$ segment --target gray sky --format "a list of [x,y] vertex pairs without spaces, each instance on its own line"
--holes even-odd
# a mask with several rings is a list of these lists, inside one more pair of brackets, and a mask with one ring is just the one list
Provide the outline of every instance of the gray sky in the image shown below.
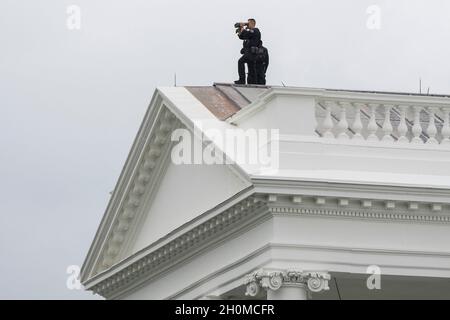
[[[171,86],[176,71],[179,85],[209,85],[215,82],[231,82],[237,78],[236,63],[241,45],[234,33],[233,23],[254,16],[272,57],[268,73],[268,84],[338,88],[417,92],[419,76],[431,93],[450,93],[450,18],[450,2],[446,0],[401,0],[379,1],[351,0],[239,1],[171,0],[73,1],[53,0],[1,0],[0,8],[0,208],[0,298],[59,298],[63,299],[94,298],[90,293],[66,289],[66,266],[82,264],[141,121],[156,86]],[[79,5],[81,12],[81,30],[69,30],[66,25],[68,5]],[[378,5],[381,10],[381,27],[375,30],[367,28],[368,5]]]

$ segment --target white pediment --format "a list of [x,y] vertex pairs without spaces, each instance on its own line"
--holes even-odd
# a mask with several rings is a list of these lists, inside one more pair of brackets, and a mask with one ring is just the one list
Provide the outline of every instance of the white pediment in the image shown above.
[[157,191],[154,198],[146,207],[143,214],[142,224],[136,234],[136,239],[132,245],[129,254],[133,254],[151,244],[155,241],[164,236],[178,227],[192,220],[241,191],[250,185],[247,182],[241,179],[229,168],[225,165],[213,164],[215,165],[175,164],[170,162]]
[[[171,150],[177,143],[170,138],[175,129],[182,129],[191,133],[194,140],[199,140],[194,133],[194,122],[190,119],[185,119],[175,106],[161,91],[157,90],[153,98],[113,194],[82,270],[82,282],[102,273],[121,261],[165,236],[251,185],[246,175],[236,166],[232,164],[175,164],[171,158]],[[191,103],[184,101],[183,105],[189,107],[201,117],[206,109],[184,89],[182,93],[192,98]]]

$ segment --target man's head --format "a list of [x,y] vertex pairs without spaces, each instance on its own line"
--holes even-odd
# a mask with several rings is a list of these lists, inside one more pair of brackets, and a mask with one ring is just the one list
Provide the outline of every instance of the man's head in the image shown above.
[[249,18],[248,21],[248,28],[252,29],[255,28],[256,24],[256,20],[252,18]]

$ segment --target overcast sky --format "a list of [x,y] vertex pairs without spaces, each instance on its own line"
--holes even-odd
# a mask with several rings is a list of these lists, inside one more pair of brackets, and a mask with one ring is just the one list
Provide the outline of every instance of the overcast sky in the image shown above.
[[[84,1],[42,0],[0,0],[0,298],[32,298],[91,299],[93,294],[66,288],[67,266],[82,264],[151,97],[156,86],[171,86],[176,71],[179,85],[210,85],[214,82],[230,82],[237,79],[236,63],[241,45],[234,33],[233,23],[254,16],[271,55],[271,63],[267,74],[268,84],[336,88],[418,92],[420,76],[425,90],[429,87],[431,93],[450,93],[450,0],[400,0],[378,1],[352,0],[234,1],[176,0],[88,0]],[[67,25],[67,7],[77,5],[81,11],[81,29],[70,30]],[[370,5],[377,5],[380,10],[380,28],[373,29],[374,25],[367,10]]]

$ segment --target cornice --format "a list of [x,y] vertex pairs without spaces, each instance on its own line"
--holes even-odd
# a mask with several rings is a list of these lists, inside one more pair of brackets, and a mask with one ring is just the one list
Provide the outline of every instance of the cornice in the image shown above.
[[128,291],[143,284],[189,258],[211,248],[215,243],[223,241],[245,229],[249,224],[261,221],[264,216],[294,216],[325,217],[406,222],[421,223],[446,224],[450,222],[450,206],[439,204],[423,202],[399,202],[388,200],[376,200],[352,198],[288,195],[283,195],[254,193],[250,190],[246,196],[233,205],[226,207],[213,216],[204,219],[191,228],[187,225],[183,231],[169,241],[155,249],[150,250],[130,263],[120,262],[108,270],[108,275],[100,274],[87,281],[85,285],[88,289],[108,298],[112,298],[122,295],[124,291]]
[[116,186],[85,262],[83,265],[82,276],[83,281],[111,266],[119,259],[125,245],[128,241],[127,233],[136,223],[136,217],[141,213],[144,201],[150,191],[147,190],[149,185],[154,184],[162,168],[162,156],[169,147],[170,143],[169,134],[178,124],[176,117],[164,104],[163,100],[156,92],[137,135]]
[[175,116],[166,108],[162,105],[154,123],[154,128],[149,135],[145,144],[142,148],[142,152],[130,178],[125,189],[123,191],[121,200],[115,210],[114,224],[110,226],[104,241],[103,255],[97,265],[96,273],[112,266],[120,256],[119,254],[127,239],[128,232],[135,223],[143,206],[144,201],[144,197],[150,184],[154,185],[157,176],[162,169],[162,155],[168,148],[170,144],[169,134],[177,124]]
[[200,251],[205,246],[210,246],[214,243],[220,241],[222,236],[226,235],[230,230],[234,233],[243,228],[249,223],[255,219],[259,219],[267,213],[265,202],[253,196],[249,196],[226,210],[180,235],[171,241],[121,269],[120,263],[113,267],[119,270],[105,279],[98,280],[94,277],[85,283],[86,287],[94,292],[106,297],[111,298],[119,294],[123,290],[130,288],[130,286],[137,286],[142,282],[154,277],[162,272],[175,262],[181,259],[186,259]]
[[415,222],[445,224],[450,223],[450,204],[425,202],[423,201],[395,201],[387,199],[382,200],[378,199],[362,198],[336,197],[287,195],[277,195],[274,194],[265,196],[267,197],[269,211],[274,215],[283,215],[322,217],[334,217],[356,219],[376,220],[410,222]]
[[427,186],[391,185],[379,183],[342,182],[319,179],[302,179],[275,178],[268,176],[252,176],[251,180],[254,185],[257,192],[270,194],[308,196],[321,196],[339,198],[371,199],[372,200],[387,200],[411,202],[421,202],[450,204],[450,189],[437,187]]
[[396,221],[434,222],[435,223],[450,223],[450,216],[437,215],[433,214],[428,215],[426,214],[413,214],[405,212],[401,213],[395,213],[383,212],[380,210],[368,211],[370,210],[345,209],[341,210],[332,208],[303,208],[281,207],[272,207],[268,210],[273,214],[278,215],[296,215],[313,216],[334,217],[338,217],[358,219],[383,220]]
[[111,213],[115,211],[117,208],[118,199],[123,195],[126,184],[126,182],[130,179],[131,171],[126,169],[135,165],[138,157],[137,152],[142,144],[145,136],[147,136],[151,129],[150,123],[156,115],[155,109],[161,105],[162,99],[156,91],[153,95],[148,109],[141,124],[121,172],[104,214],[97,230],[82,267],[81,272],[81,277],[82,281],[87,279],[92,273],[101,250],[101,242],[104,241],[104,237],[106,229],[114,218]]

